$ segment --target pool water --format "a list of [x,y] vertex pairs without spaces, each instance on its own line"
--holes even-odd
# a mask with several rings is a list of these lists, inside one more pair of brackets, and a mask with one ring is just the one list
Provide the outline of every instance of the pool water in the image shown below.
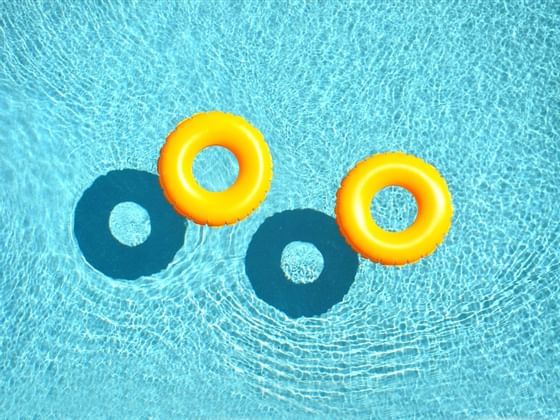
[[[159,1],[65,2],[0,0],[0,377],[0,413],[6,418],[541,418],[560,418],[560,58],[560,8],[555,1],[358,2]],[[382,266],[361,258],[351,286],[338,303],[316,316],[292,317],[258,297],[246,272],[246,256],[253,237],[271,216],[288,210],[311,209],[333,217],[337,185],[357,162],[372,154],[394,150],[414,154],[434,165],[448,182],[455,212],[451,231],[437,252],[417,263],[400,268]],[[233,226],[214,229],[184,221],[184,242],[165,269],[127,281],[103,274],[86,261],[73,227],[78,202],[94,181],[112,171],[135,170],[156,173],[157,156],[166,136],[185,116],[216,109],[242,116],[263,133],[274,159],[274,178],[266,200],[251,217]],[[153,234],[158,222],[135,204],[117,207],[110,216],[113,235],[125,244],[139,246]],[[285,251],[279,263],[295,284],[309,285],[331,262],[304,241]],[[415,218],[415,202],[399,189],[384,191],[372,203],[372,212],[386,229],[401,230]],[[194,163],[202,185],[218,190],[229,186],[238,170],[231,156],[208,152]]]

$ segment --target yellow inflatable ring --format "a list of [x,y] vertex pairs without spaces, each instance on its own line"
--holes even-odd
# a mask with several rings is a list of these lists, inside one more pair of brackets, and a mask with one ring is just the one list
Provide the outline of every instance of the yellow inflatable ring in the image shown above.
[[[198,223],[213,226],[221,226],[238,222],[254,211],[264,199],[270,187],[272,176],[272,159],[267,145],[261,133],[241,117],[216,111],[198,114],[180,123],[168,137],[160,153],[158,168],[160,183],[166,197],[178,213]],[[212,192],[201,187],[196,180],[192,169],[196,155],[206,147],[221,146],[232,152],[238,161],[239,169],[238,177],[232,186],[224,191]]]
[[[416,157],[398,152],[375,155],[357,164],[344,179],[337,193],[335,214],[340,231],[353,249],[370,260],[387,265],[402,265],[415,262],[432,253],[443,240],[450,227],[453,212],[450,194],[445,181],[434,167]],[[382,189],[389,186],[397,186],[405,188],[415,197],[418,209],[416,218],[412,225],[400,232],[390,232],[382,229],[375,223],[370,211],[370,205],[375,195]]]

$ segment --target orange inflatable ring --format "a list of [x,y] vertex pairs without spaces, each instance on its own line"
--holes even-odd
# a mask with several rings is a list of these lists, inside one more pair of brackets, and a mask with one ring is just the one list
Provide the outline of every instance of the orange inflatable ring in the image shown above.
[[[432,253],[443,240],[450,227],[453,212],[450,194],[445,181],[434,167],[416,157],[398,152],[375,155],[357,164],[344,179],[337,193],[335,214],[340,231],[353,249],[370,260],[387,265],[402,265],[415,262]],[[415,197],[418,209],[416,218],[412,225],[400,232],[390,232],[382,229],[375,223],[370,211],[370,205],[376,193],[387,186],[397,186],[405,188]]]
[[[198,223],[213,226],[221,226],[238,222],[254,211],[264,199],[270,187],[272,175],[272,159],[267,145],[261,133],[242,118],[229,114],[215,111],[198,114],[180,123],[168,137],[160,153],[158,168],[160,183],[166,197],[178,213]],[[239,164],[239,174],[233,185],[224,191],[212,192],[201,187],[196,180],[192,169],[196,155],[206,147],[219,146],[226,148],[234,154]]]

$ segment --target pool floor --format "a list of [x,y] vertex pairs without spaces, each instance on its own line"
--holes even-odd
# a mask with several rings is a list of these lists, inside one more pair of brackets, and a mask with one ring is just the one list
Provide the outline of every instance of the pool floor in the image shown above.
[[[560,8],[556,1],[414,1],[366,2],[154,1],[0,1],[0,418],[398,418],[560,418],[560,182]],[[450,232],[435,254],[401,268],[381,266],[347,251],[333,227],[336,190],[348,171],[369,155],[396,150],[420,157],[438,169],[452,193],[454,216]],[[252,215],[238,224],[217,229],[195,224],[168,212],[157,185],[157,158],[166,136],[185,117],[214,109],[242,116],[263,134],[273,157],[274,173],[268,197]],[[401,229],[415,217],[415,201],[398,189],[383,192],[372,204],[372,213],[386,228]],[[231,156],[209,153],[196,161],[195,173],[208,188],[225,188],[239,170]]]

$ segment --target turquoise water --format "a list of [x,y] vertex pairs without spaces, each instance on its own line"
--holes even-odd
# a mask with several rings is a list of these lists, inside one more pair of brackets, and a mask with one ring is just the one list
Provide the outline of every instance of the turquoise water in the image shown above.
[[[514,2],[319,2],[49,2],[0,0],[0,375],[0,412],[4,418],[349,418],[560,418],[560,206],[560,8],[556,1]],[[367,155],[396,149],[419,156],[437,167],[449,184],[455,210],[453,225],[443,245],[430,257],[404,268],[384,267],[362,259],[352,286],[342,300],[323,315],[293,319],[256,297],[245,271],[245,255],[253,235],[268,217],[285,210],[310,208],[333,216],[336,189],[348,170]],[[167,269],[132,281],[115,280],[93,269],[85,260],[72,230],[77,201],[96,179],[112,170],[135,169],[155,173],[157,157],[165,136],[186,116],[213,108],[243,116],[266,136],[276,167],[267,201],[248,219],[232,227],[212,229],[187,223],[184,243]],[[399,191],[374,199],[373,210],[384,226],[402,228],[414,217],[414,203]],[[205,184],[221,188],[235,177],[236,165],[225,155],[198,161]],[[129,205],[130,219],[116,213],[112,223],[115,235],[130,243],[146,236],[146,215]],[[321,269],[310,251],[309,271],[296,260],[305,275]]]

